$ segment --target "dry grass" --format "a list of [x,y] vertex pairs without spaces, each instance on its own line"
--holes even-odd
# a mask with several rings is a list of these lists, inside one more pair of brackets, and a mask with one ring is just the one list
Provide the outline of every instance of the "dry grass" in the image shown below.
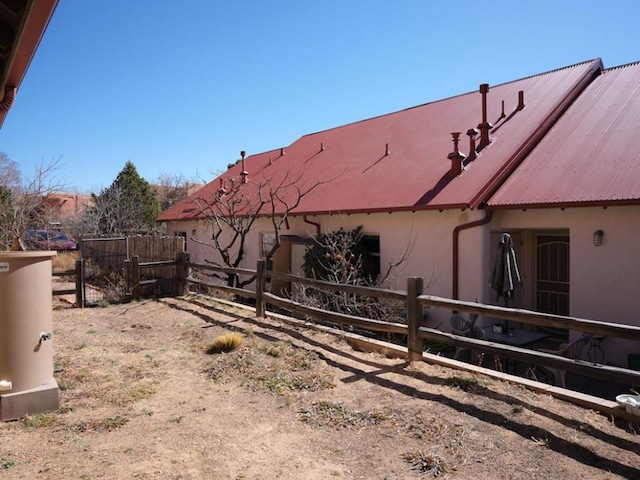
[[436,478],[447,471],[444,461],[438,454],[432,453],[426,453],[422,451],[417,451],[415,452],[408,452],[402,455],[402,458],[407,462],[411,464],[413,470],[417,470],[426,475],[431,475]]
[[[355,351],[344,341],[318,332],[289,328],[268,319],[255,320],[242,310],[218,305],[210,309],[180,299],[145,301],[94,309],[54,311],[56,379],[61,390],[59,411],[32,415],[0,426],[0,478],[122,478],[277,478],[288,480],[303,478],[374,478],[378,479],[475,478],[545,479],[550,478],[638,478],[638,436],[591,412],[509,384],[422,363],[409,364],[381,355]],[[232,329],[245,339],[235,351],[206,356],[204,347]]]
[[71,270],[75,268],[75,264],[79,257],[79,252],[75,251],[73,252],[65,252],[59,253],[53,257],[52,262],[52,266],[54,271],[62,271]]
[[301,409],[299,412],[299,418],[303,422],[313,426],[337,428],[361,427],[378,425],[386,420],[389,420],[389,416],[381,412],[361,412],[345,406],[341,403],[325,401],[313,403],[310,408]]
[[221,335],[215,338],[205,349],[205,353],[210,354],[228,353],[237,349],[244,343],[244,337],[238,333],[233,332]]
[[206,368],[204,373],[211,379],[223,383],[236,379],[249,382],[253,389],[279,395],[294,391],[316,391],[334,387],[333,378],[326,373],[321,362],[317,362],[317,353],[293,346],[287,342],[279,342],[275,343],[263,342],[254,339],[240,349],[234,350],[226,355],[218,357]]

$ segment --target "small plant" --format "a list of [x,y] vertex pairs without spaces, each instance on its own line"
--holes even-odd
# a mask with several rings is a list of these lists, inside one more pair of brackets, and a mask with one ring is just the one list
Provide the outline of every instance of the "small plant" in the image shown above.
[[438,455],[434,453],[426,453],[422,451],[418,451],[414,452],[407,452],[401,455],[406,462],[411,464],[413,470],[418,470],[422,473],[436,477],[443,473],[447,473],[443,459]]
[[216,337],[212,343],[205,348],[205,353],[210,354],[214,354],[233,351],[239,348],[244,342],[244,338],[241,334],[237,333],[228,333],[220,336]]
[[488,382],[474,377],[463,377],[453,376],[455,377],[448,378],[446,382],[447,385],[468,392],[474,392],[480,389],[488,387]]
[[524,407],[522,405],[518,404],[512,406],[512,413],[517,414],[521,413],[524,411]]
[[114,391],[107,395],[108,400],[116,405],[121,406],[131,405],[132,404],[150,397],[156,394],[157,392],[155,387],[148,385],[140,385],[120,390],[120,389]]
[[7,469],[11,468],[15,466],[15,462],[11,460],[7,459],[3,457],[0,457],[0,467],[3,469]]
[[97,431],[106,431],[110,432],[119,428],[125,425],[129,421],[128,418],[121,416],[115,416],[99,421],[93,422],[91,425],[92,428]]
[[33,429],[41,427],[46,427],[51,426],[54,422],[54,418],[47,414],[41,413],[33,415],[28,415],[22,418],[22,424],[29,429]]

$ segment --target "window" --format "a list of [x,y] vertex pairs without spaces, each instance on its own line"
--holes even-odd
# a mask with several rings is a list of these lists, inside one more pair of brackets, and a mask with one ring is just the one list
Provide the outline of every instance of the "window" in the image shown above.
[[371,264],[368,266],[369,270],[372,274],[373,278],[377,278],[381,274],[380,247],[380,237],[377,235],[363,235],[362,240],[362,244],[364,248],[369,255],[369,260]]
[[276,237],[274,233],[261,233],[260,237],[261,244],[260,255],[263,259],[267,256],[275,244],[276,240]]

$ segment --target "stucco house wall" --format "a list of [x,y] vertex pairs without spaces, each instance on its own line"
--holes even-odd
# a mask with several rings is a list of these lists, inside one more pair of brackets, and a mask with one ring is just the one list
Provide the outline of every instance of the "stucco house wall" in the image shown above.
[[[637,291],[640,281],[640,256],[630,255],[640,243],[640,207],[626,207],[516,210],[497,210],[488,224],[460,230],[459,247],[458,299],[497,304],[495,292],[490,289],[488,281],[493,267],[499,234],[509,232],[517,241],[515,246],[523,284],[517,291],[512,306],[535,310],[535,254],[534,237],[536,233],[563,232],[568,234],[570,241],[570,316],[640,326],[640,296]],[[455,227],[484,218],[484,212],[469,210],[429,211],[341,215],[318,215],[305,217],[310,221],[319,224],[322,232],[356,228],[362,224],[364,234],[380,236],[380,263],[383,270],[391,262],[396,262],[407,248],[410,255],[403,264],[396,268],[388,284],[388,288],[405,289],[407,276],[422,276],[425,282],[425,293],[445,297],[453,297],[453,234]],[[217,261],[216,252],[200,243],[210,241],[211,230],[207,221],[168,222],[169,233],[186,232],[187,248],[193,262]],[[261,255],[261,234],[272,232],[268,219],[260,219],[247,238],[245,258],[241,267],[254,268]],[[607,337],[602,344],[607,350],[606,362],[626,366],[628,353],[640,353],[638,343]],[[293,216],[282,234],[303,239],[312,237],[316,232],[316,226],[304,221],[303,217]],[[432,309],[429,324],[447,329],[450,312],[442,309]],[[604,231],[602,246],[593,246],[593,235],[596,230]],[[295,248],[291,256],[303,255],[304,248]],[[490,324],[494,319],[480,318],[480,324]],[[292,258],[292,265],[301,265],[300,258]],[[572,340],[582,334],[572,331]]]
[[[521,269],[523,276],[523,295],[526,299],[521,306],[533,309],[532,299],[534,286],[532,280],[533,273],[525,260],[533,254],[530,234],[539,231],[566,231],[570,236],[570,315],[575,317],[640,326],[640,296],[638,292],[640,285],[640,256],[634,254],[640,242],[640,207],[634,206],[604,207],[587,208],[520,210],[495,212],[491,228],[495,231],[520,232],[523,238]],[[640,354],[640,346],[635,342],[612,338],[603,339],[602,345],[606,350],[605,362],[627,367],[627,353]],[[598,230],[605,232],[601,246],[593,246],[593,235]],[[573,331],[571,338],[578,338],[581,334]]]

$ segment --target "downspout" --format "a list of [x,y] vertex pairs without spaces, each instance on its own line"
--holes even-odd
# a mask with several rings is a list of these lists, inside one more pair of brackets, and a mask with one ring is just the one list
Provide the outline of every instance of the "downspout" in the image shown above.
[[483,225],[488,224],[492,219],[492,211],[485,207],[485,214],[484,218],[456,226],[453,231],[453,264],[452,279],[453,277],[452,286],[452,298],[455,300],[459,300],[459,235],[461,231]]
[[308,224],[312,225],[316,227],[316,234],[318,237],[321,233],[321,227],[320,223],[309,221],[306,214],[303,217],[303,221]]

